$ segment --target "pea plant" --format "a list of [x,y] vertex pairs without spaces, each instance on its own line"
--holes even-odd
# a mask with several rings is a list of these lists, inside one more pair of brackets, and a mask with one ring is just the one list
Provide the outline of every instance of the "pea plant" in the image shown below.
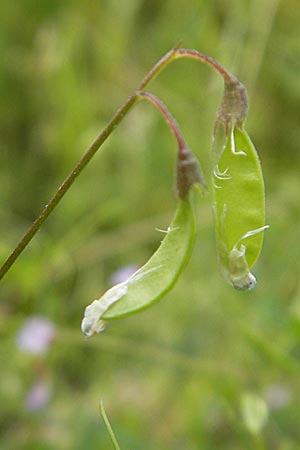
[[[124,103],[115,113],[107,125],[91,145],[83,156],[8,257],[0,269],[0,280],[5,275],[100,147],[133,106],[141,101],[148,101],[160,112],[175,138],[177,147],[176,186],[177,205],[174,216],[167,230],[163,231],[164,237],[159,247],[147,262],[125,281],[114,286],[86,307],[81,327],[84,336],[89,337],[102,331],[106,323],[138,312],[152,305],[164,296],[175,284],[191,255],[196,234],[195,208],[201,199],[201,194],[208,189],[196,157],[189,148],[176,121],[161,100],[154,94],[144,89],[167,65],[178,59],[185,58],[194,59],[210,66],[222,76],[224,81],[224,93],[214,127],[212,153],[211,180],[218,264],[224,280],[238,290],[252,290],[256,283],[255,277],[250,271],[258,259],[262,247],[264,230],[268,227],[265,223],[265,200],[263,176],[258,155],[244,127],[248,109],[246,89],[240,81],[212,58],[195,50],[180,48],[178,44],[158,61]],[[102,404],[101,413],[115,448],[119,448],[114,437]]]
[[[212,171],[217,250],[220,270],[225,280],[239,290],[252,290],[256,284],[256,277],[249,271],[257,260],[261,251],[263,239],[263,231],[269,227],[265,224],[265,206],[264,183],[258,155],[243,126],[247,108],[247,102],[244,87],[238,82],[233,86],[225,82],[224,98],[215,125],[215,134],[220,124],[225,128],[225,144],[216,153]],[[138,97],[148,99],[160,110],[175,136],[178,146],[176,188],[178,198],[175,216],[160,246],[147,263],[125,281],[114,286],[86,308],[82,325],[82,332],[88,337],[103,330],[106,322],[135,313],[153,304],[172,288],[190,256],[194,241],[195,233],[194,211],[198,188],[206,186],[198,162],[186,144],[177,124],[167,109],[158,98],[149,92],[140,92]]]

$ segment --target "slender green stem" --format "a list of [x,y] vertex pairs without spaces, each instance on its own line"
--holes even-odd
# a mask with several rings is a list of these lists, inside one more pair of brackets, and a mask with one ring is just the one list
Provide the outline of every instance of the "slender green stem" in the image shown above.
[[115,450],[121,450],[119,445],[117,441],[111,426],[107,416],[104,407],[103,402],[104,401],[100,400],[100,412],[101,416],[109,435],[112,442],[113,446]]
[[178,48],[180,44],[178,44],[160,59],[147,74],[138,86],[122,105],[115,113],[107,125],[87,150],[71,172],[66,178],[48,203],[37,218],[25,233],[13,251],[4,262],[0,269],[0,280],[2,279],[16,260],[26,247],[48,217],[69,189],[75,180],[98,150],[116,127],[139,99],[139,94],[146,86],[151,81],[172,61],[183,57],[187,57],[195,59],[207,64],[217,70],[227,83],[232,84],[239,83],[237,79],[210,57],[194,50],[182,49]]
[[31,240],[71,186],[75,180],[85,167],[97,151],[137,101],[138,97],[137,93],[145,87],[175,56],[177,50],[177,46],[160,59],[148,73],[139,85],[116,112],[107,125],[91,145],[80,160],[75,167],[63,182],[49,202],[44,208],[41,213],[25,233],[13,251],[5,261],[0,269],[0,280],[2,279]]

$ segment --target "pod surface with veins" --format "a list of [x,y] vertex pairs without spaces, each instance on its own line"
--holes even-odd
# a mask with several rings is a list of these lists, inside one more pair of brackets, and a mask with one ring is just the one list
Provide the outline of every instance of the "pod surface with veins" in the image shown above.
[[226,281],[238,289],[253,289],[255,285],[255,277],[249,272],[257,260],[261,251],[265,226],[265,197],[263,176],[258,155],[253,144],[244,129],[233,127],[228,136],[226,144],[215,166],[213,174],[213,182],[216,234],[218,257],[221,271]]

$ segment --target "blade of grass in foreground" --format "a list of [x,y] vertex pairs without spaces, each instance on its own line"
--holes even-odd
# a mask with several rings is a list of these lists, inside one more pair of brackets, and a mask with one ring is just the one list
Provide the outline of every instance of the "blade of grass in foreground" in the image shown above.
[[114,450],[121,450],[121,449],[117,441],[111,426],[107,416],[104,407],[103,402],[104,401],[100,400],[100,412],[101,416],[106,428],[109,435],[114,448]]

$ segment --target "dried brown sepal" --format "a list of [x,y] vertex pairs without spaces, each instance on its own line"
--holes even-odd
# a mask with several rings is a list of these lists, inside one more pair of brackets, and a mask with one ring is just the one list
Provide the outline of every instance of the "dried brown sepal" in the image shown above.
[[248,104],[246,88],[236,79],[230,82],[225,80],[224,85],[224,91],[222,101],[218,111],[217,116],[214,127],[214,137],[218,128],[221,124],[223,126],[226,134],[228,136],[233,126],[237,125],[236,126],[241,129],[242,127],[248,112]]
[[181,198],[185,198],[190,189],[192,185],[196,184],[200,184],[206,190],[206,185],[198,161],[189,148],[185,147],[179,149],[177,161],[176,184],[177,195]]

